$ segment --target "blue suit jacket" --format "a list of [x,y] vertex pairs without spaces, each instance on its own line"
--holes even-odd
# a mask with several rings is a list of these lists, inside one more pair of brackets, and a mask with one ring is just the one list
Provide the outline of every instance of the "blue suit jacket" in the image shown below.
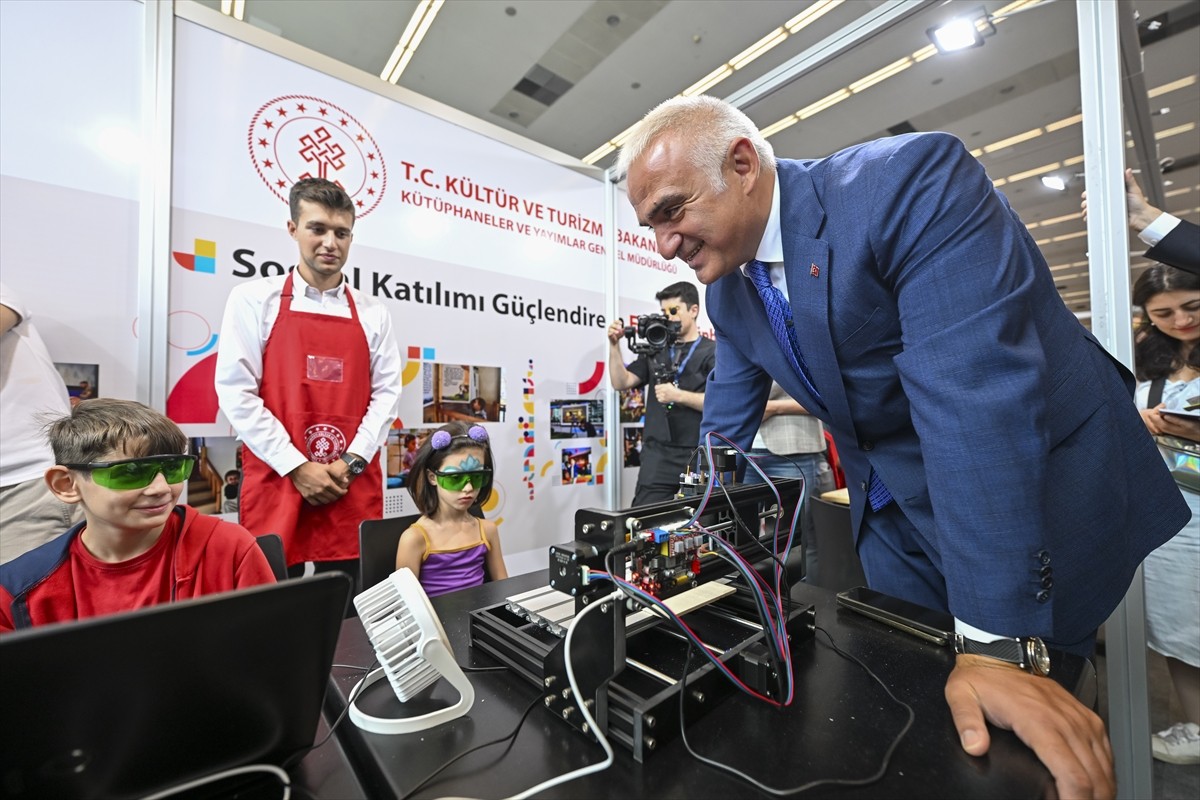
[[1144,257],[1200,275],[1200,226],[1185,220],[1180,220],[1179,224],[1156,245],[1147,250]]
[[[775,343],[760,300],[750,282],[735,270],[707,288],[707,309],[717,331],[718,359],[707,388],[702,433],[717,430],[744,447],[751,443],[772,378],[831,428],[846,473],[856,537],[863,523],[866,481],[874,468],[920,534],[923,549],[944,581],[950,611],[968,623],[1002,635],[1040,635],[1055,642],[1077,642],[1103,622],[1124,594],[1141,559],[1184,526],[1189,514],[1132,402],[1132,375],[1113,360],[1061,302],[1042,256],[1015,214],[958,140],[946,134],[914,134],[868,143],[817,161],[780,161],[781,219],[787,283],[800,346],[821,398],[812,398]],[[1039,569],[1047,558],[1053,562],[1053,588],[1045,587]]]

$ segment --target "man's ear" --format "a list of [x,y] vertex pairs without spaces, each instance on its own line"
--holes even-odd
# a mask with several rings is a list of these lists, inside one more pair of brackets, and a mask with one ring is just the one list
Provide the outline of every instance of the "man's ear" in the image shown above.
[[62,465],[55,465],[47,470],[44,477],[47,486],[57,499],[68,504],[75,504],[81,502],[81,496],[76,483],[83,478]]
[[748,195],[760,175],[761,165],[758,153],[751,141],[745,137],[739,137],[730,143],[726,160],[727,165],[743,184],[744,190]]
[[287,221],[286,225],[289,236],[290,236],[294,239],[296,238],[297,224],[296,222],[289,218]]

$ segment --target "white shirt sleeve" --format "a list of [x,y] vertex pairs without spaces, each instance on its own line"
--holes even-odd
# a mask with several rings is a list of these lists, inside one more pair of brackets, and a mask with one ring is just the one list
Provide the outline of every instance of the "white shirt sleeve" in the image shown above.
[[259,393],[263,368],[262,359],[263,350],[276,316],[283,278],[255,281],[235,287],[229,295],[221,327],[215,375],[215,385],[220,407],[241,440],[259,457],[281,476],[286,475],[309,459],[294,446],[284,426],[265,406]]
[[1180,219],[1169,213],[1164,212],[1138,234],[1139,239],[1150,247],[1156,245],[1179,224]]
[[23,323],[29,319],[29,313],[25,304],[21,298],[2,283],[0,283],[0,304],[9,308],[19,318],[14,327]]
[[955,632],[970,640],[984,644],[1012,637],[1007,637],[984,631],[955,618]]
[[366,334],[370,351],[371,377],[371,399],[362,421],[349,447],[350,452],[372,460],[386,439],[387,432],[398,413],[401,384],[402,358],[394,334],[391,315],[382,304],[354,290],[355,303]]

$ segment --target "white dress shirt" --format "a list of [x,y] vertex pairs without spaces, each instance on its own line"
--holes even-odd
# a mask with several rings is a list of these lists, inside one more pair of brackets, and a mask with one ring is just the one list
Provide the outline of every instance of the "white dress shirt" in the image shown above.
[[[264,348],[277,318],[285,275],[246,282],[234,288],[228,298],[220,334],[215,381],[220,406],[242,442],[283,477],[308,460],[307,456],[294,446],[283,424],[267,410],[258,392],[262,377]],[[371,402],[347,451],[371,460],[384,441],[389,427],[397,415],[401,384],[402,359],[393,331],[391,315],[380,301],[348,286],[344,279],[338,287],[322,292],[306,283],[298,270],[293,270],[292,311],[348,318],[352,317],[345,292],[351,291],[370,353],[371,377]]]
[[45,471],[56,462],[43,430],[46,420],[67,415],[71,409],[65,384],[37,330],[33,327],[30,310],[19,296],[0,282],[0,302],[20,318],[12,328],[0,336],[0,435],[3,445],[0,449],[0,487],[7,487],[36,479],[40,482]]
[[1163,212],[1143,230],[1138,233],[1138,238],[1151,248],[1156,245],[1180,223],[1179,218],[1167,212]]

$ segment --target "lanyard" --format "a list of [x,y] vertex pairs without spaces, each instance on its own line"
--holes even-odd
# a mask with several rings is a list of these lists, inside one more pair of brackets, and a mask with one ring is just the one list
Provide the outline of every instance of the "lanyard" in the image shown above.
[[[698,345],[702,337],[699,336],[694,340],[692,345],[679,363],[675,366],[676,378],[676,383],[682,374],[695,349]],[[670,356],[672,361],[674,361],[675,353],[675,349],[672,345]]]

